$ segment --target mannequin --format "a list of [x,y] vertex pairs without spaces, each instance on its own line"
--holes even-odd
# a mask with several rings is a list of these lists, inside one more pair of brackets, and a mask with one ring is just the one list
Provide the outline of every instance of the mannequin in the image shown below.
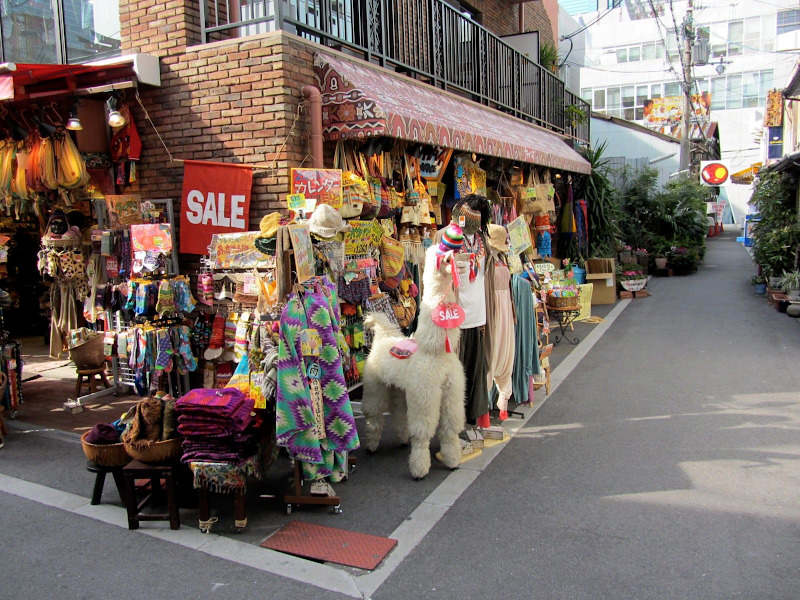
[[511,292],[511,273],[507,263],[506,255],[509,250],[506,228],[500,225],[490,224],[488,228],[488,241],[491,252],[489,259],[494,262],[495,274],[495,300],[493,326],[491,334],[493,340],[490,370],[487,379],[487,384],[491,389],[492,383],[498,387],[497,406],[499,412],[499,418],[502,422],[508,418],[508,402],[513,392],[512,376],[515,358],[515,334],[516,314]]
[[[485,197],[473,194],[461,199],[453,208],[452,220],[462,228],[464,239],[462,252],[456,257],[462,284],[458,291],[459,302],[465,310],[465,319],[461,326],[461,340],[459,348],[459,356],[464,367],[466,375],[465,409],[468,424],[486,427],[490,426],[487,378],[490,369],[492,353],[492,340],[491,333],[494,329],[494,263],[487,240],[487,231],[490,215],[490,203]],[[442,231],[437,234],[435,243],[440,243]]]

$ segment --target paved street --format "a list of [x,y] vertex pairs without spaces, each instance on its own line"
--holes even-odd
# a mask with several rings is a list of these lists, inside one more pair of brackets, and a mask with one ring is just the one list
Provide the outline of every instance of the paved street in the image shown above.
[[[651,298],[633,300],[554,393],[482,471],[459,471],[472,482],[418,543],[374,591],[365,584],[363,594],[377,600],[449,598],[721,598],[795,599],[800,597],[800,401],[800,322],[774,310],[747,285],[754,268],[745,250],[728,234],[709,241],[708,257],[696,275],[651,280]],[[83,515],[67,506],[90,494],[79,446],[67,439],[12,433],[0,459],[0,551],[0,599],[100,597],[104,595],[128,598],[202,597],[303,599],[347,597],[263,571],[252,552],[196,550],[198,532],[189,525],[174,533],[158,524],[145,524],[138,533],[126,530],[119,506]],[[399,469],[380,474],[387,507],[413,485]],[[297,570],[296,579],[313,579],[317,565],[291,560],[284,567]],[[380,522],[381,503],[367,503],[363,522]],[[358,496],[358,477],[348,484],[348,493]],[[222,549],[229,538],[205,536]],[[432,472],[433,483],[451,480],[442,473]],[[315,521],[337,526],[334,517]],[[43,486],[24,490],[26,480]],[[359,518],[346,525],[357,530]]]

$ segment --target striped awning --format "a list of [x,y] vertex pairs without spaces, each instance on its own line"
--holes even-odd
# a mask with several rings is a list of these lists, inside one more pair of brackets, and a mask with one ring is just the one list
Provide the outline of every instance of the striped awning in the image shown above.
[[385,136],[534,164],[577,173],[591,174],[591,165],[567,144],[565,137],[492,109],[356,59],[352,60],[318,52],[315,56],[315,70],[323,98],[323,132],[327,140],[351,139]]

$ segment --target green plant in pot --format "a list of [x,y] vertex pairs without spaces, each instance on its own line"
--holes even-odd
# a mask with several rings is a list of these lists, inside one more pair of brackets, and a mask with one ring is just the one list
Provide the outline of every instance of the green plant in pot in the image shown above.
[[784,272],[778,283],[780,288],[788,295],[790,300],[795,301],[800,300],[800,270],[795,270],[790,272]]
[[755,293],[758,295],[762,295],[766,294],[766,278],[762,275],[757,274],[752,277],[750,281],[751,285],[753,285],[755,289]]

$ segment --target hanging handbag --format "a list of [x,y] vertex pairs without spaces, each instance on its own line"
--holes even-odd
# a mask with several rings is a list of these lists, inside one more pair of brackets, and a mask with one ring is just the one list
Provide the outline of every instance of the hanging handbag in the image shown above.
[[362,213],[366,198],[369,192],[367,184],[355,170],[351,162],[347,158],[347,151],[342,141],[338,141],[334,156],[334,164],[335,168],[342,169],[342,185],[343,199],[342,206],[337,208],[344,219],[360,217]]
[[381,242],[380,259],[381,257],[381,266],[384,277],[391,277],[395,276],[402,270],[404,259],[404,249],[401,242],[393,238],[384,235]]
[[547,212],[545,209],[544,199],[539,197],[537,191],[538,179],[536,173],[535,168],[531,167],[527,185],[523,187],[523,214],[534,214]]
[[537,181],[535,186],[536,192],[536,196],[542,201],[544,208],[541,212],[555,212],[555,205],[553,200],[554,194],[554,187],[550,181],[550,170],[546,169],[544,175],[543,181]]

